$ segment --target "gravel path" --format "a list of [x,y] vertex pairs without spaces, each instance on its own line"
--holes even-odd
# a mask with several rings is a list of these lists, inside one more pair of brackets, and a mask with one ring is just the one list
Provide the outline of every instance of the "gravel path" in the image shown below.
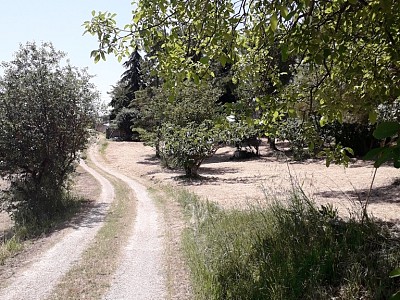
[[110,182],[95,171],[90,168],[82,161],[80,165],[100,182],[102,189],[101,195],[96,204],[83,221],[73,228],[69,228],[64,238],[59,242],[43,254],[34,259],[32,264],[24,271],[15,275],[8,286],[0,291],[0,299],[4,300],[13,299],[28,299],[32,300],[37,299],[44,299],[48,296],[59,280],[80,258],[82,253],[92,240],[103,223],[105,215],[114,197],[114,189]]
[[126,300],[133,299],[137,300],[148,299],[165,299],[166,294],[165,279],[165,271],[163,267],[163,255],[164,251],[163,238],[163,221],[161,217],[158,213],[155,205],[148,195],[145,186],[139,183],[111,168],[101,164],[96,160],[95,155],[91,154],[91,157],[94,163],[105,172],[127,183],[131,189],[135,192],[137,200],[137,213],[135,222],[133,223],[132,234],[129,239],[127,245],[123,250],[123,255],[121,258],[121,263],[114,276],[111,288],[103,299],[111,300],[121,299]]

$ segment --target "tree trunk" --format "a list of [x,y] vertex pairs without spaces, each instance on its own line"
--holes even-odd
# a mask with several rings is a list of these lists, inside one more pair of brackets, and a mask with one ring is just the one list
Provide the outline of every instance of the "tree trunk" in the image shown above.
[[185,172],[185,176],[189,178],[195,178],[199,176],[198,173],[199,165],[197,164],[191,164],[184,167]]

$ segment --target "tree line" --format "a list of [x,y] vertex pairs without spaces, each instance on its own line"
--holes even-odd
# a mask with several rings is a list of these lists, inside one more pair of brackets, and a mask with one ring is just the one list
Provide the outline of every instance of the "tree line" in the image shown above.
[[[98,36],[99,47],[91,53],[96,62],[111,52],[120,59],[132,53],[125,64],[127,68],[117,89],[113,89],[111,105],[115,108],[124,101],[130,109],[120,114],[117,122],[128,131],[133,127],[143,128],[150,134],[152,142],[164,157],[172,157],[178,153],[186,153],[177,160],[197,161],[191,155],[198,149],[196,155],[200,161],[212,153],[218,142],[239,140],[249,135],[248,131],[274,139],[289,139],[293,156],[299,159],[312,156],[325,156],[328,166],[331,162],[347,164],[351,156],[363,156],[369,152],[368,158],[394,161],[394,166],[399,167],[399,146],[397,142],[400,104],[399,73],[399,14],[395,0],[347,1],[343,0],[323,1],[310,0],[284,1],[173,1],[160,0],[156,1],[137,1],[137,7],[133,12],[132,23],[117,27],[113,14],[93,11],[91,20],[84,23],[85,32]],[[162,111],[175,106],[174,110],[187,110],[187,116],[179,119]],[[376,136],[384,137],[386,144],[380,151],[368,152],[380,144]],[[203,148],[197,144],[189,147],[190,141],[180,142],[191,133],[191,140],[202,141]],[[191,105],[197,108],[204,120],[194,119]],[[208,96],[208,100],[203,99],[203,90],[215,89],[216,93]],[[381,128],[386,134],[373,136],[376,126],[382,122]],[[209,108],[212,102],[214,106],[207,116],[201,114],[202,107]],[[233,115],[237,121],[234,125],[227,123],[224,117]],[[121,99],[120,84],[128,89]],[[134,78],[143,78],[136,82],[128,82]],[[140,70],[140,61],[145,67]],[[143,125],[143,120],[152,123]],[[143,60],[139,53],[146,55]]]

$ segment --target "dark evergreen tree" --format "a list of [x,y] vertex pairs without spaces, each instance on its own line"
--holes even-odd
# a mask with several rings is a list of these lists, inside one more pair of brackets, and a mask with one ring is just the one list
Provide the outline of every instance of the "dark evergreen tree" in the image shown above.
[[127,91],[127,97],[131,100],[135,99],[135,92],[144,87],[144,83],[142,78],[141,65],[143,60],[137,48],[132,52],[132,53],[127,61],[122,64],[127,69],[122,75],[120,81],[126,85]]
[[127,108],[130,104],[131,103],[131,99],[129,97],[129,89],[126,85],[126,84],[121,81],[118,81],[116,85],[111,88],[113,89],[109,93],[111,97],[111,102],[108,104],[113,108],[110,113],[110,120],[115,120],[118,114],[123,108]]
[[[122,64],[127,70],[122,74],[120,79],[110,92],[111,98],[110,106],[113,108],[110,114],[110,120],[114,122],[115,126],[122,131],[122,136],[126,139],[130,140],[132,136],[131,128],[134,124],[140,111],[135,102],[135,92],[139,90],[145,86],[141,69],[141,64],[143,60],[139,52],[136,48],[132,53],[127,61]],[[136,117],[131,119],[131,116],[135,116]]]

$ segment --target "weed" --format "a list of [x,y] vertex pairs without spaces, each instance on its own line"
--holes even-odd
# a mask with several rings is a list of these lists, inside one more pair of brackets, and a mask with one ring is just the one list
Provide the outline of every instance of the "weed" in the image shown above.
[[15,234],[10,238],[5,240],[0,246],[0,264],[4,264],[5,260],[10,257],[21,251],[23,247],[23,245],[20,240],[20,239],[17,234]]
[[178,195],[194,222],[191,229],[186,232],[184,243],[193,278],[196,297],[198,299],[386,299],[397,289],[395,284],[387,275],[400,263],[400,239],[389,232],[390,224],[385,224],[369,219],[362,222],[358,219],[342,220],[332,207],[318,207],[301,192],[295,190],[286,203],[275,202],[266,208],[254,208],[244,211],[224,211],[202,203],[198,198],[186,192]]

